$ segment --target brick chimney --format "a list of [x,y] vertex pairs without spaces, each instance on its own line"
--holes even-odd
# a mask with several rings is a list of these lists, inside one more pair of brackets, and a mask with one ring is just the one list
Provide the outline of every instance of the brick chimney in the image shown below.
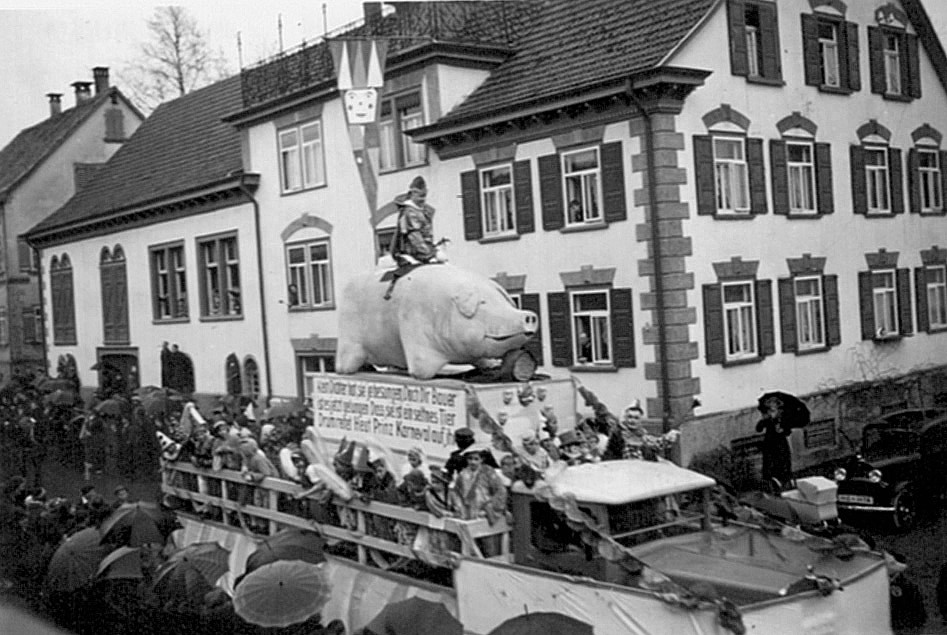
[[93,75],[95,87],[95,94],[98,95],[103,93],[109,89],[109,68],[100,66],[93,68]]
[[79,105],[91,99],[91,88],[92,82],[82,81],[76,81],[71,84],[75,90],[76,105]]
[[62,110],[62,103],[61,105],[62,93],[53,93],[51,92],[46,95],[48,98],[50,110],[50,116],[52,117],[61,114]]

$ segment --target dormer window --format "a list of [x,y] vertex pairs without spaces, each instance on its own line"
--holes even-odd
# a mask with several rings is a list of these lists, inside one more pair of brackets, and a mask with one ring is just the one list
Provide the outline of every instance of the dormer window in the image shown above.
[[777,7],[775,3],[755,0],[728,0],[727,10],[730,39],[730,51],[731,71],[733,75],[744,76],[750,81],[759,83],[782,84]]

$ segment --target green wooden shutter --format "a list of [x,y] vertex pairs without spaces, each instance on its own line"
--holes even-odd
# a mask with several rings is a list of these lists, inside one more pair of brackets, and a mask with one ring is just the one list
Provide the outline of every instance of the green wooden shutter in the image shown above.
[[527,343],[524,348],[531,353],[539,365],[544,364],[543,357],[542,334],[542,317],[539,294],[524,294],[520,296],[521,305],[522,309],[534,312],[537,316],[537,331]]
[[777,8],[775,4],[762,3],[758,5],[760,21],[760,33],[762,61],[761,68],[761,76],[769,80],[782,81],[781,68],[781,63]]
[[862,337],[863,340],[871,340],[875,339],[875,325],[872,286],[872,275],[870,271],[863,271],[858,273],[859,295],[859,303]]
[[841,342],[840,313],[839,302],[838,275],[825,275],[823,278],[823,289],[825,309],[826,337],[827,344],[830,346],[838,346]]
[[903,178],[903,173],[902,154],[900,149],[896,148],[889,148],[888,153],[891,203],[891,212],[897,214],[904,213]]
[[919,213],[921,209],[919,162],[919,155],[915,148],[908,149],[908,157],[907,161],[908,165],[907,172],[909,203],[909,209],[911,213]]
[[478,171],[473,170],[461,173],[462,207],[465,239],[470,241],[479,239],[483,236]]
[[930,326],[926,274],[926,267],[918,267],[914,269],[915,277],[915,296],[917,316],[917,324],[918,332],[931,332]]
[[850,168],[853,212],[857,214],[866,214],[868,205],[867,200],[867,190],[864,159],[864,149],[858,145],[852,145],[850,148]]
[[767,205],[766,194],[763,140],[759,138],[747,138],[746,142],[751,208],[751,214],[766,214],[768,210]]
[[755,284],[759,342],[759,355],[764,356],[774,355],[775,351],[775,334],[773,308],[772,285],[770,280],[757,280]]
[[785,142],[780,139],[772,139],[770,143],[770,164],[773,202],[773,213],[784,215],[789,214],[789,193],[786,148]]
[[556,230],[564,226],[563,196],[562,189],[561,164],[559,154],[553,154],[538,158],[538,165],[540,177],[540,189],[543,226],[544,230]]
[[707,364],[721,364],[725,362],[725,347],[724,332],[723,309],[721,291],[721,285],[717,284],[702,285],[703,302],[705,349],[705,359]]
[[697,211],[699,215],[715,215],[717,211],[715,187],[715,176],[712,137],[708,135],[694,135],[693,139],[695,168],[695,178],[697,205]]
[[846,56],[844,68],[847,76],[847,88],[853,92],[857,92],[861,90],[860,72],[860,54],[858,34],[858,27],[856,23],[847,22],[842,25],[840,32],[845,36],[845,43],[844,50],[840,52]]
[[883,40],[881,28],[869,26],[868,30],[870,78],[871,92],[877,94],[885,94],[887,85],[884,68],[883,47]]
[[728,27],[730,43],[730,51],[731,73],[738,76],[748,76],[748,69],[745,24],[745,2],[741,0],[728,0],[727,9]]
[[552,366],[567,367],[573,365],[573,349],[571,323],[571,316],[568,293],[560,292],[547,294],[547,303],[549,314],[550,346],[551,350]]
[[918,44],[918,39],[916,35],[910,34],[905,34],[905,74],[906,85],[903,89],[906,95],[913,98],[920,98],[922,95],[920,73],[920,68]]
[[513,163],[514,192],[517,230],[519,234],[531,233],[535,231],[535,223],[533,205],[531,170],[530,161],[526,160]]
[[627,217],[625,194],[625,177],[623,163],[622,146],[621,142],[606,143],[601,147],[604,218],[606,222],[624,221]]
[[900,268],[896,270],[897,282],[896,281],[899,316],[900,335],[910,335],[914,333],[913,318],[913,308],[911,300],[910,269],[906,268]]
[[834,212],[834,188],[832,178],[831,144],[822,142],[820,143],[815,143],[815,157],[817,204],[817,209],[820,214],[830,214]]
[[610,291],[612,345],[614,353],[613,358],[615,367],[636,367],[634,329],[632,303],[632,290],[628,288],[617,288]]
[[822,65],[818,39],[818,18],[811,14],[801,14],[801,29],[803,41],[804,67],[804,76],[806,85],[822,86]]
[[781,350],[785,353],[795,353],[798,349],[798,342],[796,326],[796,310],[795,305],[794,282],[793,278],[780,278],[778,282],[778,286],[781,340]]

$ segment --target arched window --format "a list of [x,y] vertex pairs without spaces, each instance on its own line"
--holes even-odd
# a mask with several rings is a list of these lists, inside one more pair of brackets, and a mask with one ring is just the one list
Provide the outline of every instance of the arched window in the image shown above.
[[75,345],[77,341],[75,321],[75,304],[72,266],[68,255],[64,254],[60,257],[53,257],[50,264],[50,287],[52,310],[53,345]]
[[128,308],[128,300],[125,253],[121,247],[117,244],[110,254],[108,247],[103,248],[100,259],[100,272],[104,342],[108,344],[127,344],[130,338]]
[[244,394],[255,400],[259,398],[261,391],[261,384],[259,368],[254,358],[248,356],[244,361]]
[[241,369],[239,361],[236,355],[232,353],[227,356],[225,363],[226,389],[227,395],[241,395],[243,390]]

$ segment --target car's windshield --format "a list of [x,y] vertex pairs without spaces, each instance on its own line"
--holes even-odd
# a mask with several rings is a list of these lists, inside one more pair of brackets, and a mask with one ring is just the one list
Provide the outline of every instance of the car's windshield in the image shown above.
[[862,452],[863,457],[869,461],[878,460],[910,455],[919,452],[919,435],[914,432],[898,428],[866,427],[863,433]]

